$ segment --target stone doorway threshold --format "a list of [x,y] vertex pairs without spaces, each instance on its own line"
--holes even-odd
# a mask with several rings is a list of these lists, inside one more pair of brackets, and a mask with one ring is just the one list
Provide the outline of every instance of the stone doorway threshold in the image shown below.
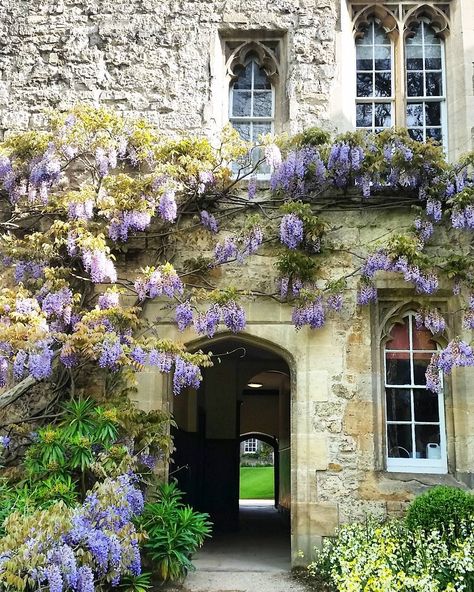
[[290,535],[274,505],[272,500],[241,500],[240,509],[240,528],[239,532],[218,534],[205,544],[192,560],[197,570],[188,575],[182,587],[182,592],[302,592],[307,589],[300,583],[292,579],[290,572]]

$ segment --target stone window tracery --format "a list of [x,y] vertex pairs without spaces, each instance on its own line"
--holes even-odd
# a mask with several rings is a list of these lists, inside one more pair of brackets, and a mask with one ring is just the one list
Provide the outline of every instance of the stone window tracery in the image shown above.
[[[279,80],[280,69],[279,62],[279,40],[270,40],[265,42],[256,40],[248,40],[235,44],[227,41],[227,73],[229,81],[229,121],[243,139],[255,145],[259,145],[259,137],[275,133],[276,107],[276,92]],[[249,169],[262,159],[262,151],[258,149],[252,149]],[[264,163],[258,166],[257,177],[266,178],[270,171],[269,166]],[[233,170],[237,174],[242,171]]]
[[417,327],[414,313],[410,312],[392,326],[384,350],[385,428],[387,470],[399,472],[446,473],[447,468],[444,399],[442,393],[438,394],[433,393],[426,388],[425,372],[432,355],[439,348],[430,331]]
[[[394,125],[408,128],[411,136],[415,139],[423,141],[432,138],[446,145],[447,135],[445,92],[446,85],[445,76],[444,40],[449,31],[449,3],[436,0],[429,2],[412,2],[404,0],[388,0],[382,3],[373,4],[357,0],[352,0],[351,5],[356,48],[356,128],[375,132]],[[391,50],[389,62],[389,45]]]

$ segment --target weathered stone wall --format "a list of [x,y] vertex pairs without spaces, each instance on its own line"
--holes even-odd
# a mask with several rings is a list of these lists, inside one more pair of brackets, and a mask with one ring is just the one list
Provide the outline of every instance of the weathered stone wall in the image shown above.
[[274,31],[288,35],[287,54],[282,59],[289,65],[287,79],[281,89],[290,105],[292,130],[327,119],[329,90],[334,71],[334,44],[337,2],[333,0],[256,0],[251,2],[214,0],[172,0],[165,2],[142,0],[110,2],[103,0],[46,0],[3,0],[0,28],[0,128],[1,132],[41,124],[43,109],[51,106],[64,109],[77,102],[90,102],[110,105],[132,115],[144,115],[163,130],[200,132],[222,124],[227,115],[220,112],[227,90],[213,86],[214,78],[220,74],[215,64],[223,56],[218,34],[249,30]]
[[[78,102],[109,105],[130,115],[144,115],[165,132],[217,133],[227,119],[226,109],[228,86],[224,66],[223,40],[246,31],[275,34],[282,38],[284,73],[278,91],[283,115],[277,126],[279,130],[294,132],[311,125],[350,130],[353,120],[353,36],[344,0],[117,0],[2,0],[0,26],[0,137],[14,130],[43,125],[45,108],[54,107],[64,109]],[[472,395],[473,371],[463,371],[448,381],[447,420],[450,476],[391,475],[384,472],[381,372],[377,337],[382,305],[361,311],[355,307],[355,285],[349,281],[345,313],[331,319],[322,330],[296,332],[289,319],[289,308],[271,301],[247,301],[248,338],[274,343],[285,352],[292,371],[292,498],[293,550],[310,549],[311,544],[332,533],[337,522],[363,516],[367,512],[400,512],[407,500],[422,488],[441,480],[455,482],[456,475],[468,483],[474,469],[474,411]],[[452,156],[472,148],[472,114],[474,110],[472,79],[474,13],[472,0],[451,1],[452,31],[446,42],[448,73],[448,120]],[[358,265],[349,250],[404,223],[406,212],[394,209],[370,212],[350,211],[333,215],[334,226],[345,228],[329,235],[335,245],[340,239],[348,250],[333,252],[324,263],[328,274],[336,277]],[[264,249],[245,269],[231,267],[226,274],[244,288],[263,289],[274,272],[275,253]],[[141,379],[140,402],[146,407],[172,406],[168,382],[159,375],[146,372]],[[199,253],[211,253],[213,245],[208,234],[202,230],[177,241],[178,263]],[[162,317],[164,334],[177,338],[175,327],[157,302],[147,307],[148,318]],[[402,286],[381,278],[380,288],[392,287],[389,298],[405,302],[415,297]],[[196,337],[191,332],[178,337],[189,343]],[[212,279],[219,282],[219,271]]]
[[[348,278],[344,309],[340,314],[330,314],[324,327],[317,330],[303,329],[297,332],[292,324],[290,306],[250,297],[245,303],[248,322],[245,335],[251,343],[262,344],[270,342],[283,351],[292,372],[291,403],[291,449],[293,549],[308,551],[341,522],[364,518],[368,514],[400,514],[414,496],[437,483],[467,487],[474,472],[474,450],[472,443],[474,406],[468,385],[474,378],[474,369],[466,369],[446,381],[446,409],[449,475],[434,475],[387,473],[385,467],[383,368],[380,334],[387,311],[411,301],[414,308],[419,298],[403,282],[388,275],[379,279],[380,301],[376,306],[361,308],[356,305],[356,278]],[[333,230],[327,233],[322,254],[321,278],[334,279],[359,266],[359,259],[351,253],[361,252],[362,247],[386,235],[391,229],[408,225],[411,217],[409,209],[350,210],[324,215]],[[212,281],[219,285],[223,275],[244,290],[264,290],[276,275],[274,265],[277,255],[273,247],[265,247],[243,265],[228,266],[212,272]],[[174,406],[168,382],[151,371],[142,375],[141,404],[150,408],[163,405]],[[212,255],[214,240],[208,231],[183,232],[183,243],[178,242],[176,265],[197,254]],[[146,305],[146,317],[151,320],[160,316],[162,335],[193,345],[197,335],[191,330],[179,334],[170,314],[157,301]],[[447,289],[439,292],[435,302],[450,313],[458,307]],[[449,338],[459,333],[459,327],[451,327]]]

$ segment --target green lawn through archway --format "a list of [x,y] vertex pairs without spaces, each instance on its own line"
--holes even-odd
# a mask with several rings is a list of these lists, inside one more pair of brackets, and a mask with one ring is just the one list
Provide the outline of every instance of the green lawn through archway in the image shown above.
[[272,466],[267,467],[260,466],[256,467],[240,467],[240,499],[274,499],[274,467]]

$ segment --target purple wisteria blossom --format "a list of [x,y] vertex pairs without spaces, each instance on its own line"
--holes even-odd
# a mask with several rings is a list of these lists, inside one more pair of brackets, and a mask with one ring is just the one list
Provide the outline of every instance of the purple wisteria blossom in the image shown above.
[[276,144],[272,143],[265,146],[264,151],[265,160],[266,164],[270,167],[271,171],[273,171],[281,165],[282,161],[282,157],[281,152],[279,148]]
[[108,233],[110,238],[115,242],[120,241],[124,242],[128,240],[129,233],[135,231],[143,231],[147,229],[151,221],[151,216],[148,212],[132,210],[117,213],[112,219],[109,225]]
[[47,294],[42,298],[41,307],[42,310],[48,317],[55,316],[60,319],[66,324],[70,324],[73,299],[72,291],[68,288],[63,288],[56,292],[51,292]]
[[181,331],[183,331],[193,323],[193,319],[194,317],[192,308],[190,302],[185,302],[180,304],[176,307],[175,316],[178,328]]
[[297,330],[301,329],[303,326],[307,325],[312,329],[323,327],[325,320],[325,313],[321,297],[317,297],[311,302],[302,304],[293,309],[292,318],[293,323]]
[[246,320],[245,313],[242,307],[234,301],[230,301],[221,306],[221,310],[222,320],[227,328],[231,331],[235,333],[242,331],[246,325]]
[[113,339],[105,339],[102,344],[100,350],[100,355],[98,361],[99,366],[102,368],[107,368],[115,371],[118,369],[120,360],[123,354],[123,347],[118,338]]
[[238,248],[234,238],[225,238],[223,242],[218,243],[215,248],[215,260],[217,264],[222,264],[227,262],[238,257]]
[[343,302],[343,297],[341,293],[333,293],[335,294],[330,294],[327,298],[327,307],[337,312],[341,311],[342,310]]
[[11,439],[9,436],[3,435],[1,436],[0,437],[0,447],[4,448],[8,448],[8,447],[10,443]]
[[431,331],[432,334],[436,334],[441,333],[446,330],[446,321],[440,313],[438,309],[432,309],[425,311],[419,311],[415,316],[416,325],[419,330],[424,327]]
[[451,216],[451,223],[453,228],[460,229],[474,229],[474,205],[468,205],[463,209],[457,207],[453,209]]
[[439,378],[439,371],[449,374],[453,368],[458,367],[474,366],[474,353],[472,348],[469,344],[457,338],[449,343],[445,349],[438,353],[434,354],[429,365],[426,373],[427,383],[427,388],[435,392],[440,392],[441,386],[441,382]]
[[362,276],[369,278],[373,278],[377,271],[386,271],[390,270],[392,266],[392,262],[391,258],[386,251],[382,249],[370,255],[367,259],[362,269]]
[[15,282],[23,282],[29,279],[35,280],[44,277],[44,270],[47,262],[41,261],[23,260],[19,260],[16,262],[14,274]]
[[105,293],[101,294],[98,298],[98,306],[100,310],[105,310],[119,306],[119,300],[120,296],[119,293],[108,289]]
[[20,350],[16,353],[13,364],[13,369],[14,379],[18,381],[24,378],[27,365],[28,355],[24,350]]
[[160,351],[156,349],[152,349],[149,353],[148,360],[148,364],[151,366],[155,366],[160,372],[164,373],[168,373],[171,371],[174,361],[174,355],[168,352]]
[[248,184],[248,199],[250,200],[254,199],[257,189],[257,181],[256,177],[251,177]]
[[91,199],[79,202],[70,202],[68,205],[68,217],[73,220],[88,220],[92,218],[93,214],[94,203]]
[[326,176],[326,168],[318,152],[315,148],[308,146],[303,147],[303,148],[290,152],[285,159],[275,170],[271,178],[271,189],[275,191],[280,190],[284,191],[293,197],[301,196],[304,192],[310,171],[311,171],[311,183],[316,186],[320,186],[324,183]]
[[434,227],[432,222],[428,220],[424,220],[417,218],[414,222],[415,229],[417,230],[421,241],[424,243],[428,241],[431,237],[434,231]]
[[104,251],[98,249],[92,250],[84,249],[82,252],[82,259],[85,270],[90,273],[91,278],[94,283],[101,283],[107,280],[108,278],[111,283],[115,283],[117,280],[117,274],[112,260],[108,257]]
[[244,257],[249,256],[255,253],[263,242],[263,234],[262,230],[260,226],[256,225],[250,231],[244,238],[242,247],[239,258],[243,259]]
[[303,240],[303,221],[295,214],[290,213],[283,216],[280,226],[280,238],[281,242],[291,249],[295,249]]
[[202,378],[200,370],[198,366],[185,360],[180,356],[176,356],[175,363],[175,368],[173,378],[173,394],[178,395],[183,388],[188,388],[198,389]]
[[221,313],[220,307],[216,304],[214,304],[204,313],[199,313],[194,321],[194,326],[197,333],[204,335],[206,335],[211,338],[215,334],[218,325],[220,321]]
[[435,222],[440,222],[442,217],[442,203],[438,200],[433,199],[429,198],[426,203],[426,212],[427,216],[431,217]]
[[328,172],[331,176],[336,187],[341,188],[346,187],[354,176],[357,176],[362,166],[364,155],[364,151],[361,146],[352,147],[344,142],[332,144],[329,155],[327,168]]
[[134,286],[140,300],[147,298],[152,299],[164,295],[170,298],[181,295],[184,290],[183,284],[177,272],[170,266],[165,265],[158,269],[152,270],[145,278],[136,280]]
[[53,352],[48,345],[44,345],[39,351],[30,353],[28,361],[28,369],[31,375],[37,380],[41,380],[49,377],[52,372],[52,366]]
[[204,209],[200,214],[200,220],[202,225],[207,229],[213,233],[218,233],[218,224],[215,216],[211,214]]
[[201,171],[198,176],[198,180],[197,189],[198,194],[202,194],[211,186],[215,184],[215,177],[213,171]]
[[173,222],[176,220],[177,212],[177,206],[175,198],[175,193],[171,190],[167,190],[161,197],[159,202],[158,209],[159,214],[162,219],[167,222]]
[[357,303],[360,305],[366,305],[377,300],[377,289],[375,285],[367,283],[362,284],[357,293]]

